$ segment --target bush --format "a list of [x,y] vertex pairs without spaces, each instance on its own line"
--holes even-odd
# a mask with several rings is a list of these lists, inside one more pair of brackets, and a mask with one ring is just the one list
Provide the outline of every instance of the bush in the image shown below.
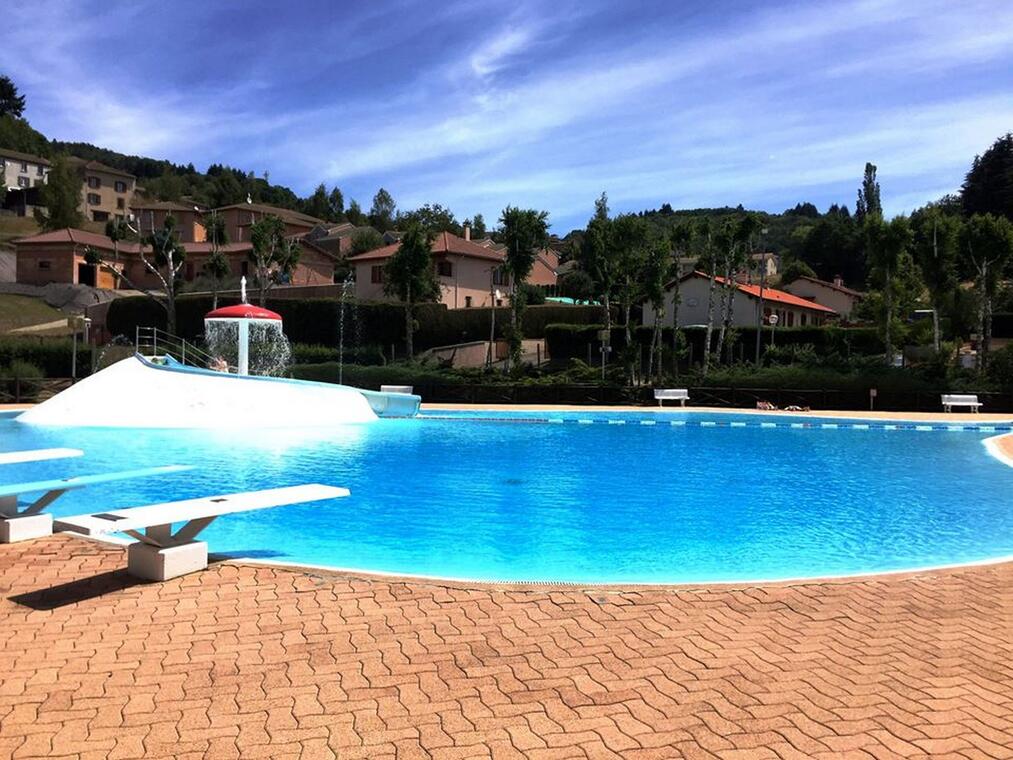
[[[492,317],[490,308],[448,309],[443,304],[421,304],[416,307],[417,330],[415,334],[416,350],[471,341],[488,339]],[[337,346],[341,323],[341,303],[336,299],[269,299],[266,306],[283,316],[285,334],[292,343]],[[404,309],[400,304],[375,302],[350,302],[345,305],[345,344],[382,346],[387,352],[392,344],[399,353],[404,345]],[[165,330],[165,311],[147,296],[119,298],[110,304],[106,326],[112,335],[123,335],[132,339],[138,326],[155,326]],[[549,304],[529,307],[523,311],[522,324],[524,336],[530,338],[544,338],[546,326],[551,323],[587,323],[599,320],[601,310],[596,307]],[[194,340],[204,332],[203,317],[211,308],[211,296],[185,296],[177,300],[177,331],[184,338]],[[501,338],[509,321],[509,308],[496,308],[497,337]],[[235,304],[237,299],[220,299],[220,305]]]
[[[71,377],[73,340],[66,338],[36,337],[27,336],[0,336],[0,367],[6,372],[17,362],[37,368],[44,377]],[[79,377],[89,373],[91,350],[79,340],[77,365]]]
[[988,356],[986,371],[988,380],[999,388],[1005,390],[1013,389],[1013,343],[1001,349],[991,352]]
[[[302,344],[292,344],[292,363],[297,364],[314,364],[339,361],[339,351],[337,347]],[[387,359],[379,346],[351,347],[345,346],[343,360],[349,364],[372,365],[381,365],[386,363]]]
[[15,359],[6,367],[0,367],[0,376],[6,379],[2,382],[8,393],[14,393],[18,390],[21,397],[33,397],[38,388],[36,384],[31,381],[39,380],[45,377],[43,370],[32,363],[19,359]]

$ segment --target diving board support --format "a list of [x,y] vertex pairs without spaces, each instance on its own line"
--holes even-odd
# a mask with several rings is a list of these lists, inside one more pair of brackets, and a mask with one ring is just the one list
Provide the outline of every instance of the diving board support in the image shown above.
[[[55,528],[91,536],[122,532],[137,540],[128,546],[128,573],[145,580],[163,581],[206,568],[208,555],[206,542],[196,540],[197,536],[218,517],[227,514],[344,497],[349,495],[348,489],[318,484],[310,484],[208,497],[60,518],[55,523]],[[173,534],[172,524],[181,522],[182,526]]]
[[[51,535],[53,530],[53,519],[51,515],[42,511],[66,492],[92,485],[142,477],[146,477],[190,470],[192,466],[176,465],[163,466],[126,471],[22,483],[0,486],[0,543],[12,543]],[[18,498],[21,494],[42,492],[42,496],[27,504],[19,504]]]

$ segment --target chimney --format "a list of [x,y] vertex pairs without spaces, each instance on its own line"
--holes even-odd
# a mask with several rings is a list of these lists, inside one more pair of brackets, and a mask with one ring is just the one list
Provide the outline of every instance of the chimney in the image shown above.
[[843,280],[842,275],[838,274],[833,277],[833,284],[838,287],[843,287]]
[[467,223],[463,223],[463,236],[464,240],[469,241],[471,240],[471,226]]

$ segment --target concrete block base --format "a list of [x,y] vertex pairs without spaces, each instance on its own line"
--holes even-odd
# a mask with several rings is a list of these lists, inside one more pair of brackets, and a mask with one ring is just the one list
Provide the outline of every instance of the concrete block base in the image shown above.
[[53,518],[51,514],[44,513],[34,515],[0,518],[0,543],[12,543],[52,535],[53,529]]
[[162,548],[139,542],[128,545],[128,572],[135,577],[151,581],[164,581],[206,568],[208,563],[207,542],[195,541],[181,545]]

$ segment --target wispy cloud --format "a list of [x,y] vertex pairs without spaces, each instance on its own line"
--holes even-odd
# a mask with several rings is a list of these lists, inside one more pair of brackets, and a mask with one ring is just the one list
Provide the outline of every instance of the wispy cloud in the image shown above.
[[[365,201],[382,184],[405,206],[440,200],[464,215],[480,211],[492,219],[507,202],[549,208],[559,227],[583,222],[597,193],[608,189],[615,208],[746,203],[774,209],[806,198],[821,204],[851,200],[865,160],[879,163],[886,208],[899,211],[957,185],[971,158],[1013,122],[1013,6],[998,0],[904,2],[900,0],[768,4],[559,2],[551,6],[504,0],[466,0],[434,6],[405,0],[338,12],[328,3],[295,8],[280,18],[266,2],[224,7],[195,3],[119,5],[44,3],[44,26],[37,7],[5,9],[14,32],[0,49],[0,68],[11,72],[29,93],[32,122],[52,135],[195,163],[226,162],[263,171],[305,193],[322,179]],[[109,49],[120,50],[121,66],[108,66]]]

